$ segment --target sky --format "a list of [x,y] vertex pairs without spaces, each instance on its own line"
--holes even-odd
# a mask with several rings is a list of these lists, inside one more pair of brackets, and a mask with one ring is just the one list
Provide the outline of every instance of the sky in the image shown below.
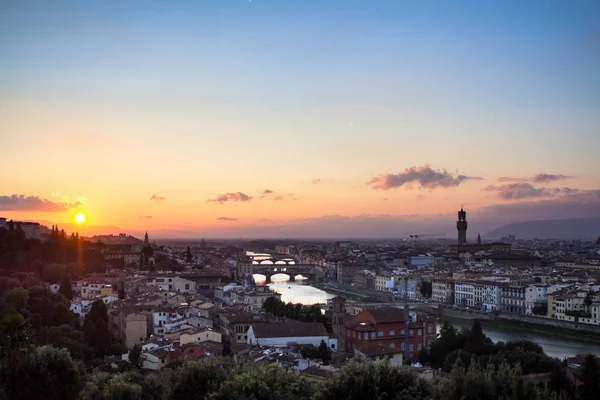
[[600,1],[556,1],[336,1],[330,0],[60,1],[3,0],[0,9],[0,217],[68,223],[78,211],[87,214],[89,226],[115,226],[126,230],[206,236],[318,236],[324,233],[356,237],[378,234],[432,233],[435,228],[454,232],[456,213],[462,204],[469,213],[470,234],[520,220],[600,216]]

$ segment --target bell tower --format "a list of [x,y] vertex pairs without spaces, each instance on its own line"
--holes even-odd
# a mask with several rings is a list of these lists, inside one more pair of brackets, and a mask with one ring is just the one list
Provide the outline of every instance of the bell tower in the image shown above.
[[346,311],[345,307],[346,299],[340,296],[337,296],[332,299],[333,304],[332,317],[332,324],[333,332],[337,337],[337,351],[343,352],[346,351],[345,345],[346,325]]
[[457,227],[458,235],[458,244],[459,246],[466,243],[466,235],[468,224],[467,225],[466,212],[463,208],[461,205],[461,209],[458,213]]

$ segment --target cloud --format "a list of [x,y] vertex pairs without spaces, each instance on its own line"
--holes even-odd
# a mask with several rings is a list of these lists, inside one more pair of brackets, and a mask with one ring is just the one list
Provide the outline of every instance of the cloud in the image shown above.
[[420,188],[428,189],[456,187],[468,180],[482,179],[478,177],[472,177],[464,175],[454,175],[444,170],[434,170],[427,164],[421,167],[415,166],[405,169],[402,173],[393,174],[385,173],[371,178],[367,184],[372,185],[374,189],[388,190],[412,184],[418,184]]
[[312,180],[312,184],[318,184],[322,182],[322,179],[320,178],[313,178]]
[[514,183],[497,186],[491,184],[482,190],[492,192],[497,192],[498,198],[505,200],[515,200],[531,198],[550,197],[554,195],[553,190],[545,188],[536,188],[530,183]]
[[416,200],[419,201],[421,201],[425,199],[426,197],[420,194],[416,196]]
[[262,199],[274,193],[275,192],[269,189],[264,189],[261,193],[260,199]]
[[63,212],[83,204],[79,201],[53,201],[37,196],[29,196],[15,194],[8,196],[0,196],[0,210],[5,211],[19,211],[52,212]]
[[492,185],[487,186],[482,190],[492,192],[496,192],[499,198],[503,200],[516,200],[536,198],[550,198],[558,196],[565,196],[579,194],[586,192],[579,189],[564,187],[566,188],[556,188],[536,187],[530,183],[518,183],[506,184],[498,186]]
[[248,202],[254,198],[248,195],[241,192],[229,192],[231,193],[219,194],[215,199],[210,199],[206,202],[215,202],[220,204],[224,204],[224,203],[229,201],[236,202]]
[[156,202],[154,203],[159,203],[167,199],[163,196],[159,196],[155,194],[153,194],[150,199],[150,200]]
[[542,183],[546,183],[554,181],[568,179],[573,178],[562,174],[553,174],[541,173],[531,177],[502,177],[498,178],[498,182],[523,182]]
[[137,218],[144,219],[152,219],[152,216],[148,215],[144,216],[140,216]]
[[226,217],[217,217],[219,218],[215,218],[219,221],[238,221],[238,218]]
[[571,177],[560,174],[550,174],[542,173],[536,175],[532,178],[532,182],[537,183],[545,183],[559,180],[568,179]]

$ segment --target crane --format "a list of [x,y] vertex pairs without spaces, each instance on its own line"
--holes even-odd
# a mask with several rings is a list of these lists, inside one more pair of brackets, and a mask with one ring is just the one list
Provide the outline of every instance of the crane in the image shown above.
[[412,234],[408,236],[412,239],[413,239],[417,240],[422,237],[433,237],[442,236],[446,236],[446,234]]

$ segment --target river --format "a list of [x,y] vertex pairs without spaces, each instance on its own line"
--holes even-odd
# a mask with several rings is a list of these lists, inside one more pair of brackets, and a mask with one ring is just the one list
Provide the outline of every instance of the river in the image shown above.
[[[579,353],[585,354],[589,353],[600,355],[600,344],[593,343],[583,340],[568,339],[550,334],[543,334],[526,330],[494,326],[483,321],[482,325],[484,333],[494,341],[530,340],[539,344],[549,356],[560,358],[571,357]],[[282,295],[281,299],[285,302],[301,303],[307,305],[318,303],[323,303],[336,296],[302,282],[304,280],[286,281],[287,276],[281,277],[279,281],[276,274],[272,282],[267,285]],[[444,318],[437,321],[438,332],[444,320],[448,319],[451,324],[458,329],[465,327],[470,328],[472,324],[471,320]],[[261,276],[256,276],[258,285],[265,284],[264,278],[260,280]]]

